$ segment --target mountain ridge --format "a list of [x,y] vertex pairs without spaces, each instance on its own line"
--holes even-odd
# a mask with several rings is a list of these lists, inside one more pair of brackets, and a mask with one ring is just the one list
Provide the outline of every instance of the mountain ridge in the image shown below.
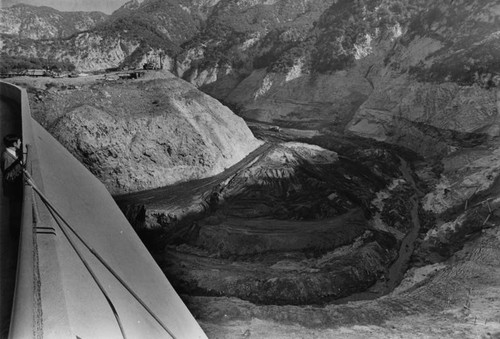
[[21,4],[36,6],[44,6],[51,7],[57,10],[65,12],[87,12],[98,11],[109,15],[115,10],[124,4],[125,0],[111,0],[103,1],[97,0],[75,1],[44,0],[3,0],[0,4],[0,8],[8,8],[14,5]]
[[23,39],[32,39],[36,40],[43,39],[62,39],[67,38],[76,33],[88,30],[105,21],[108,16],[100,12],[62,12],[47,6],[35,6],[23,4],[16,4],[7,9],[0,9],[0,33],[9,35]]
[[[406,87],[409,93],[424,83],[441,84],[453,83],[463,86],[477,85],[487,92],[500,81],[500,67],[494,56],[500,53],[500,41],[495,24],[500,14],[500,7],[493,2],[482,2],[475,0],[460,0],[436,4],[426,0],[413,1],[371,0],[356,1],[282,0],[271,1],[263,0],[246,1],[210,0],[201,1],[167,0],[130,1],[93,28],[63,39],[29,40],[4,35],[2,50],[6,53],[23,53],[32,57],[55,58],[72,62],[82,71],[124,67],[141,68],[144,63],[153,60],[158,66],[160,58],[164,67],[229,106],[244,118],[304,128],[321,126],[332,131],[354,133],[390,142],[412,144],[394,135],[395,125],[387,122],[404,110],[410,122],[421,114],[413,111],[412,106],[427,108],[396,101],[407,96],[400,90]],[[392,106],[376,111],[368,107],[392,92],[399,93],[391,102]],[[478,111],[492,111],[479,102]],[[432,127],[444,128],[439,124]]]

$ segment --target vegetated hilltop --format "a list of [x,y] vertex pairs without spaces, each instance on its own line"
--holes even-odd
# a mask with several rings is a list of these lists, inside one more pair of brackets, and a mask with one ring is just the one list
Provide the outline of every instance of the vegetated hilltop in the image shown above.
[[[82,29],[70,36],[42,40],[24,39],[15,36],[3,34],[3,43],[2,51],[10,55],[19,55],[49,59],[62,60],[73,63],[79,71],[90,71],[121,67],[140,67],[154,55],[155,61],[159,67],[158,55],[164,56],[167,70],[172,68],[170,64],[173,57],[180,51],[179,45],[189,39],[197,33],[201,24],[197,14],[189,8],[176,1],[160,1],[155,0],[140,2],[133,1],[128,3],[104,20],[90,27]],[[33,17],[39,21],[42,14]]]
[[22,4],[18,4],[7,8],[0,9],[0,33],[10,35],[20,39],[32,39],[36,40],[43,39],[55,39],[66,38],[78,32],[85,31],[93,28],[107,19],[108,15],[100,12],[62,12],[49,7],[43,6],[40,7]]

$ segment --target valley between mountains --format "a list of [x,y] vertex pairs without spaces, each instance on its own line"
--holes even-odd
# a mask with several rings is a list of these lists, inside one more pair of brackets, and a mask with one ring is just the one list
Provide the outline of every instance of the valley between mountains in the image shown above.
[[[266,123],[240,120],[223,106],[185,82],[167,73],[154,71],[137,80],[110,80],[102,76],[55,80],[50,78],[18,78],[13,81],[28,88],[32,114],[106,185],[173,285],[211,338],[255,337],[260,338],[389,338],[393,337],[494,338],[500,330],[499,258],[500,246],[498,184],[499,143],[496,136],[480,137],[465,133],[454,137],[453,142],[473,145],[449,154],[439,163],[408,149],[356,136],[303,128],[279,127]],[[120,96],[120,104],[113,102],[113,97]]]
[[[104,184],[210,338],[500,338],[500,27],[500,5],[494,0],[413,1],[377,0],[132,0],[110,15],[71,13],[20,5],[0,10],[5,25],[0,25],[2,67],[7,73],[37,62],[60,71],[59,77],[12,77],[7,80],[27,88],[33,117],[53,135]],[[58,67],[74,68],[69,78]]]

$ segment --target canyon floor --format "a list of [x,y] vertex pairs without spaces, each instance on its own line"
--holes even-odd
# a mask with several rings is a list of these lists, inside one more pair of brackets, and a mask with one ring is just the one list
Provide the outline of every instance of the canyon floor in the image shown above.
[[319,307],[277,306],[260,306],[230,298],[186,297],[187,302],[210,338],[234,338],[243,337],[266,338],[500,338],[499,259],[499,229],[482,233],[462,250],[457,253],[448,261],[411,270],[407,273],[401,286],[389,294],[372,301],[352,301],[341,305],[331,304]]
[[[166,275],[210,338],[500,338],[500,182],[500,140],[493,138],[473,147],[461,149],[445,159],[430,161],[404,149],[357,137],[302,129],[282,128],[256,122],[247,122],[253,133],[264,143],[241,161],[215,176],[131,194],[114,196],[117,202]],[[17,82],[31,87],[30,100],[45,100],[41,89],[56,92],[57,86],[47,86],[47,79],[22,79]],[[95,81],[96,76],[61,80],[66,85],[76,85],[78,90]],[[432,214],[424,205],[436,211]]]
[[[295,209],[298,201],[311,204],[324,198],[308,191],[287,202],[281,186],[273,195],[270,188],[283,185],[287,166],[267,167],[265,177],[268,182],[245,191],[235,183],[249,177],[256,180],[262,172],[252,172],[251,167],[269,165],[269,159],[262,159],[285,142],[318,136],[315,131],[283,129],[277,133],[272,126],[249,122],[256,135],[266,140],[266,144],[243,161],[219,176],[195,183],[189,183],[116,198],[120,206],[140,206],[163,221],[161,228],[143,229],[140,233],[169,279],[179,292],[210,338],[500,338],[500,229],[497,225],[500,220],[493,206],[493,213],[477,211],[481,227],[455,233],[451,230],[446,242],[429,251],[423,250],[428,244],[426,223],[411,204],[402,207],[393,201],[384,208],[407,215],[406,223],[422,223],[412,239],[412,228],[405,227],[385,233],[368,222],[355,199],[342,213],[338,205],[330,204],[323,215],[308,216]],[[312,191],[345,184],[337,175],[330,182],[316,166],[317,174],[311,175],[312,169],[308,167],[306,182],[313,177],[324,182]],[[365,142],[339,142],[338,154],[355,152],[350,147],[369,148]],[[389,194],[408,201],[421,199],[404,189]],[[345,187],[358,196],[371,189],[367,183]],[[387,167],[384,172],[402,180],[406,174]],[[222,199],[212,206],[210,199],[215,190]],[[196,206],[183,221],[184,207]],[[349,180],[355,178],[357,173],[353,168],[345,168],[350,175]],[[376,248],[380,245],[384,249],[385,259]],[[395,235],[397,242],[391,242],[388,233]],[[356,274],[340,272],[347,267]],[[300,175],[296,172],[292,181],[296,183]],[[315,209],[310,204],[304,211]],[[487,195],[494,198],[495,194],[490,191]],[[281,209],[267,207],[281,205]],[[249,170],[253,175],[242,175]],[[368,173],[358,174],[358,179]]]

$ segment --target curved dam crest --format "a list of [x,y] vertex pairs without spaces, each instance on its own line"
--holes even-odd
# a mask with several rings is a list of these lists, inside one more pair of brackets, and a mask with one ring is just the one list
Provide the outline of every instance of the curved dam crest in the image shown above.
[[[25,91],[6,83],[0,83],[2,97],[10,97],[21,106],[17,111],[2,114],[22,114],[22,135],[27,151],[27,168],[35,186],[25,186],[24,211],[21,227],[20,258],[10,329],[10,338],[19,338],[28,333],[39,333],[48,338],[74,337],[87,338],[121,338],[125,335],[131,338],[147,337],[154,338],[207,338],[121,212],[104,186],[76,159],[31,117]],[[37,296],[33,304],[28,297],[33,294]],[[21,134],[21,130],[9,131]]]

